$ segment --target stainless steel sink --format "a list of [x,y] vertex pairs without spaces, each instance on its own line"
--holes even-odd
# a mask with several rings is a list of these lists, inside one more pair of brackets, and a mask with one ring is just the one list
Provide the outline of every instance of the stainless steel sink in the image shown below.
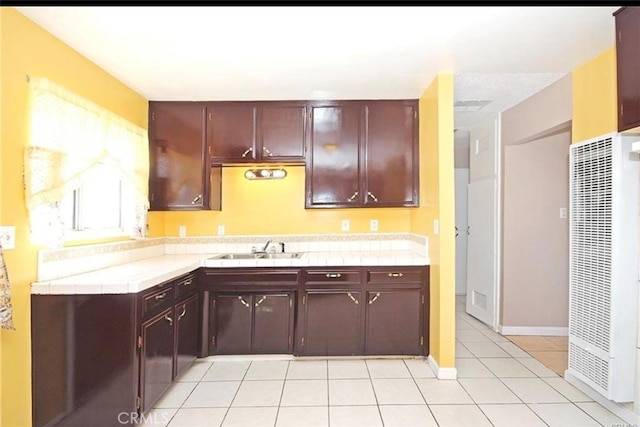
[[301,254],[300,252],[284,253],[266,253],[261,252],[257,253],[229,253],[218,255],[208,258],[212,260],[219,259],[293,259],[300,258]]
[[211,259],[254,259],[258,258],[260,254],[246,253],[225,253],[227,254],[218,255],[208,258]]
[[268,259],[295,259],[300,258],[300,257],[302,253],[298,252],[295,252],[291,253],[272,253],[260,254],[263,255],[261,258]]

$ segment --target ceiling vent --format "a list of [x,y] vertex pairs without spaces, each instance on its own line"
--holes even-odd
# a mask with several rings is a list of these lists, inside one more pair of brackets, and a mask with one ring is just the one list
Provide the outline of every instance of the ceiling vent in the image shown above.
[[456,101],[454,104],[454,112],[475,112],[479,111],[487,105],[493,101],[490,100],[468,100],[464,101]]

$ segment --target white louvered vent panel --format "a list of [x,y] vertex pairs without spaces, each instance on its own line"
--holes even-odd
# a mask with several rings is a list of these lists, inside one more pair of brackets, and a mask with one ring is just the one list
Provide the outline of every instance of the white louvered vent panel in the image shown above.
[[570,151],[570,211],[569,366],[567,372],[583,381],[609,399],[621,402],[633,400],[635,362],[634,343],[637,327],[637,298],[638,246],[636,237],[638,228],[638,193],[639,189],[638,158],[629,154],[633,137],[616,133],[572,145]]
[[570,225],[572,234],[570,268],[574,275],[571,291],[571,309],[570,333],[605,352],[609,351],[610,309],[610,285],[611,281],[610,266],[611,240],[611,138],[594,143],[581,146],[574,150],[570,209],[575,218]]

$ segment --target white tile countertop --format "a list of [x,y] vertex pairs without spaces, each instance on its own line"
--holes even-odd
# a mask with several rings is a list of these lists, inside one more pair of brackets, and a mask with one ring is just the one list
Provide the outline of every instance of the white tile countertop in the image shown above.
[[377,251],[331,251],[303,252],[299,258],[285,259],[210,259],[221,254],[168,254],[153,256],[144,259],[50,280],[42,280],[31,284],[31,294],[113,294],[136,293],[194,270],[200,267],[232,268],[245,267],[298,267],[321,266],[360,266],[429,265],[429,258],[425,256],[409,250],[381,250]]

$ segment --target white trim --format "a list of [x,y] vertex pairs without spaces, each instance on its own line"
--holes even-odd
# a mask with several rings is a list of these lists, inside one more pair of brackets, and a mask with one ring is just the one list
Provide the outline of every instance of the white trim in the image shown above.
[[614,414],[626,422],[631,426],[635,426],[640,425],[640,415],[637,414],[623,405],[610,400],[606,398],[600,393],[573,375],[567,370],[564,372],[564,379],[568,382],[587,395]]
[[529,335],[552,336],[568,336],[568,327],[529,327],[507,326],[499,326],[499,332],[503,335]]
[[430,354],[428,357],[428,363],[438,379],[447,380],[457,380],[457,368],[440,368],[436,360]]

